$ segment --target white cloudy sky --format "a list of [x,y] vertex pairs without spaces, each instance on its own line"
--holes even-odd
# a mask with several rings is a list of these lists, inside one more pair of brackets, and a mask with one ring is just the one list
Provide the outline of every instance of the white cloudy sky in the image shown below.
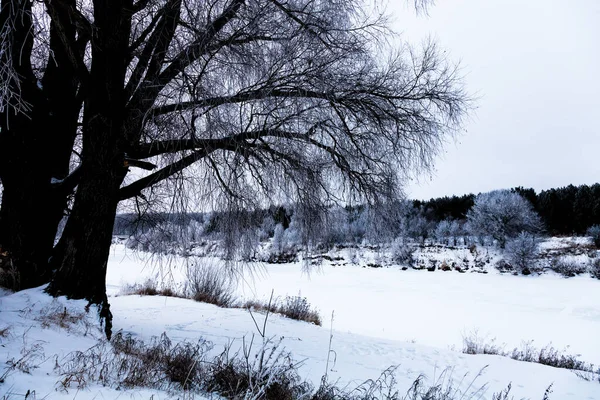
[[394,27],[408,40],[418,42],[430,34],[446,50],[451,60],[460,61],[469,91],[479,97],[476,110],[466,125],[464,134],[446,146],[443,156],[436,162],[436,171],[409,186],[407,191],[410,198],[425,198],[519,186],[532,187],[538,190],[568,185],[600,182],[600,57],[600,0],[438,0],[427,16],[417,16],[400,0],[390,0],[389,9],[395,14]]

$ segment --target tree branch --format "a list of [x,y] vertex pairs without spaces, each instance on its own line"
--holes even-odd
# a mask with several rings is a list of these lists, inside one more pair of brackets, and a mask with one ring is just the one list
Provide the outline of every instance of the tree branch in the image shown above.
[[158,116],[174,112],[184,111],[192,108],[213,107],[225,104],[239,103],[252,100],[258,100],[268,98],[280,97],[285,98],[308,98],[330,100],[336,98],[333,93],[313,91],[299,88],[293,89],[260,89],[252,91],[243,92],[229,96],[223,96],[169,104],[158,107],[152,109],[151,116]]
[[[82,51],[82,43],[68,37],[65,27],[74,23],[80,33],[82,38],[89,38],[92,34],[92,27],[90,22],[82,15],[80,11],[61,0],[44,0],[45,4],[52,22],[55,26],[56,32],[60,38],[68,58],[74,70],[78,73],[80,82],[86,82],[89,78],[89,72],[84,62]],[[84,39],[84,45],[88,40]]]
[[247,131],[230,136],[218,139],[177,139],[151,142],[138,145],[128,150],[127,155],[130,159],[143,159],[169,153],[173,153],[188,150],[194,150],[202,148],[209,149],[220,149],[229,148],[247,140],[256,139],[267,137],[294,138],[306,137],[306,135],[301,135],[294,132],[275,129],[265,129],[261,130]]
[[153,79],[150,81],[145,81],[136,91],[131,102],[132,106],[139,109],[143,113],[149,109],[162,89],[172,80],[187,67],[197,60],[201,56],[214,38],[230,20],[234,18],[240,8],[245,2],[245,0],[233,0],[225,9],[222,14],[206,27],[204,35],[192,43],[176,55],[172,62]]
[[200,149],[172,164],[163,168],[156,172],[138,180],[124,187],[119,190],[119,200],[124,200],[139,195],[141,191],[179,172],[216,150],[217,149]]

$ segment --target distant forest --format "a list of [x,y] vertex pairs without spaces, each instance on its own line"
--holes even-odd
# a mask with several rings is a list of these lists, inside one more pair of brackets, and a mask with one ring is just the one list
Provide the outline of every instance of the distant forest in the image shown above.
[[[589,227],[600,224],[600,182],[593,185],[570,186],[545,190],[538,193],[533,189],[520,187],[509,189],[529,201],[543,223],[545,233],[549,235],[583,235]],[[432,236],[441,223],[448,225],[453,222],[460,231],[477,196],[473,194],[435,198],[427,201],[411,200],[398,204],[399,212],[406,216],[403,229],[411,236],[418,237]],[[222,222],[230,219],[221,213],[192,213],[184,214],[158,213],[140,216],[132,213],[118,215],[115,222],[114,235],[132,235],[154,229],[158,225],[170,225],[187,226],[191,223],[201,224],[203,235],[221,231]],[[273,236],[278,224],[286,231],[290,224],[294,225],[294,215],[297,211],[291,206],[273,206],[268,209],[245,212],[241,212],[236,219],[248,228],[253,226],[263,230],[262,239]],[[370,218],[360,218],[364,214],[365,206],[356,206],[340,209],[345,216],[340,216],[340,211],[333,212],[333,219],[344,219],[346,235],[351,235],[355,241],[368,235],[373,222],[377,224],[377,230],[380,230],[382,220],[369,222]],[[389,232],[392,236],[397,233]]]
[[[530,202],[541,218],[547,233],[554,235],[584,234],[591,225],[600,225],[600,182],[590,186],[586,185],[576,186],[572,185],[542,191],[538,194],[533,188],[513,187],[511,191],[518,193]],[[431,220],[437,222],[444,220],[463,220],[474,203],[475,195],[469,195],[435,198],[428,201],[413,200],[414,207],[422,209],[426,217]]]

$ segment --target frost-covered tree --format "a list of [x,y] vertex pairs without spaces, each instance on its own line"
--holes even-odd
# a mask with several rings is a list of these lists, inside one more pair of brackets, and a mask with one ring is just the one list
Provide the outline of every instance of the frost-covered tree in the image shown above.
[[277,255],[281,254],[284,250],[286,245],[284,233],[285,231],[281,224],[277,224],[274,229],[274,232],[270,250],[271,250],[271,254]]
[[450,236],[450,231],[451,223],[453,222],[446,220],[441,220],[437,225],[434,232],[435,238],[440,242],[448,244],[448,243]]
[[452,240],[455,247],[458,243],[458,240],[460,236],[464,236],[465,232],[460,222],[456,220],[454,220],[450,222],[448,230],[449,232],[449,236]]
[[364,205],[359,207],[348,207],[348,238],[351,242],[358,243],[362,241],[366,234],[368,223],[368,213]]
[[529,274],[537,257],[539,241],[535,234],[525,232],[521,232],[518,236],[508,241],[505,246],[504,253],[510,264],[520,272],[525,274]]
[[522,232],[536,233],[542,230],[542,224],[540,218],[534,210],[529,202],[517,193],[506,190],[498,190],[481,194],[476,197],[474,204],[470,211],[468,212],[467,217],[470,234],[477,236],[488,236],[496,240],[500,247],[504,249],[507,239],[515,238]]

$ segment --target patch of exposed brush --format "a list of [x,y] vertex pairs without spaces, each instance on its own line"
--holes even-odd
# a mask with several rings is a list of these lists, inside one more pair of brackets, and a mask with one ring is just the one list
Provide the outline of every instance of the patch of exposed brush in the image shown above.
[[127,295],[157,296],[176,297],[184,297],[183,295],[174,290],[170,287],[159,288],[155,281],[148,279],[142,284],[138,284],[128,285],[123,288],[122,294]]
[[[301,378],[297,370],[301,364],[294,361],[290,353],[283,348],[281,341],[265,338],[263,330],[260,335],[243,340],[240,348],[235,352],[231,342],[217,357],[209,357],[213,345],[203,340],[194,343],[184,342],[175,344],[164,334],[158,338],[154,338],[147,344],[129,334],[117,333],[110,342],[104,341],[85,351],[73,352],[55,362],[55,369],[60,377],[57,387],[62,391],[81,390],[92,384],[99,384],[116,389],[150,388],[180,394],[183,390],[185,398],[194,398],[195,394],[218,395],[225,399],[282,400],[464,400],[480,398],[487,385],[478,386],[474,384],[481,375],[482,370],[465,389],[461,389],[465,376],[455,387],[450,375],[452,370],[447,370],[431,385],[426,384],[423,376],[419,376],[408,390],[398,388],[395,376],[396,368],[392,367],[386,370],[377,378],[368,380],[353,388],[341,388],[328,381],[325,375],[317,388]],[[499,394],[493,399],[504,400],[509,398]],[[510,386],[504,393],[509,394]]]
[[55,368],[60,377],[59,386],[64,391],[74,388],[80,390],[92,383],[98,383],[118,390],[139,387],[144,387],[165,390],[189,390],[201,387],[204,358],[210,347],[205,341],[201,340],[195,343],[183,342],[174,345],[165,333],[160,338],[154,338],[147,344],[126,334],[119,332],[112,338],[110,342],[104,341],[85,351],[77,351],[69,354],[62,359],[57,361]]
[[472,335],[463,337],[463,347],[462,352],[466,354],[478,354],[497,355],[511,358],[514,360],[541,364],[557,368],[572,370],[579,376],[590,378],[588,380],[596,380],[600,383],[600,367],[596,367],[592,364],[580,360],[580,355],[569,354],[566,350],[559,350],[550,344],[540,349],[533,346],[531,342],[524,342],[520,348],[515,348],[510,351],[506,351],[503,345],[497,345],[494,339],[486,340],[473,333]]
[[564,277],[572,277],[588,272],[588,266],[584,263],[580,262],[577,258],[565,256],[553,259],[550,265],[550,269]]
[[286,296],[284,300],[281,302],[274,300],[272,295],[267,303],[254,300],[247,301],[236,305],[234,307],[247,309],[252,312],[255,311],[265,313],[270,313],[279,314],[291,319],[302,321],[314,324],[318,326],[322,325],[321,317],[317,310],[313,308],[306,298],[299,295],[297,296]]
[[84,311],[77,311],[69,309],[55,299],[46,307],[41,310],[35,319],[39,322],[43,328],[50,328],[55,327],[69,331],[77,329],[81,329],[85,335],[92,329],[92,325],[88,321],[86,317],[87,313]]

